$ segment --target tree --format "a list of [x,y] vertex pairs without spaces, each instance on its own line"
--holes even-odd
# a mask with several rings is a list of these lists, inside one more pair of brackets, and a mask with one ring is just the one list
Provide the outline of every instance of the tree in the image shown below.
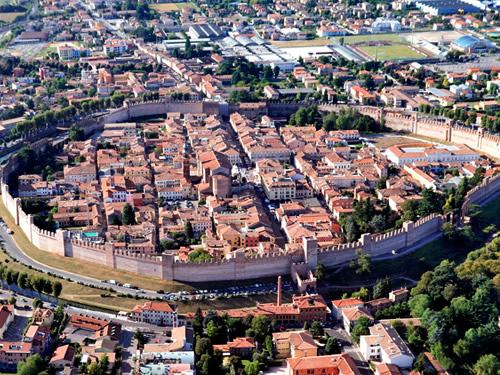
[[280,68],[279,66],[275,66],[273,70],[274,76],[274,78],[278,78],[280,72]]
[[260,370],[259,367],[259,363],[255,361],[251,361],[253,362],[247,362],[245,365],[245,373],[248,375],[258,375]]
[[194,238],[194,233],[192,225],[190,221],[188,220],[187,220],[184,226],[184,233],[187,239],[191,239]]
[[268,333],[269,329],[269,324],[268,319],[267,317],[263,315],[258,315],[260,316],[255,316],[252,320],[251,328],[254,330],[256,339],[260,342],[263,342]]
[[347,241],[352,242],[358,239],[359,235],[359,233],[355,222],[353,217],[349,216],[346,221],[345,224],[344,229]]
[[137,347],[139,348],[143,346],[145,342],[145,337],[142,331],[138,328],[135,332],[134,334],[134,338],[137,342]]
[[15,305],[16,303],[16,298],[14,296],[10,296],[12,297],[9,297],[8,302],[9,305]]
[[452,223],[448,222],[444,223],[441,229],[445,238],[448,242],[453,242],[457,240],[458,238],[458,233],[457,229]]
[[40,299],[36,298],[33,301],[33,309],[36,309],[43,306],[43,302]]
[[53,292],[52,286],[52,282],[48,279],[43,278],[43,291],[47,294],[52,294]]
[[336,354],[340,354],[341,352],[341,350],[338,341],[336,337],[328,337],[325,347],[325,354],[329,355]]
[[29,276],[29,281],[33,289],[35,290],[40,294],[41,294],[44,288],[44,282],[43,278],[37,275],[34,274]]
[[128,203],[126,203],[123,208],[122,217],[122,221],[123,225],[134,225],[136,224],[135,217],[135,213],[133,207]]
[[28,282],[28,273],[26,272],[22,272],[18,274],[17,285],[20,289],[26,289]]
[[52,287],[54,296],[57,298],[61,295],[62,289],[63,287],[61,282],[57,281],[54,281]]
[[272,337],[269,335],[267,335],[265,341],[265,349],[271,356],[273,353],[273,348]]
[[387,276],[383,279],[379,279],[376,283],[373,288],[373,299],[377,299],[385,297],[387,297],[391,291],[392,286],[390,278]]
[[46,368],[46,364],[42,358],[39,354],[35,354],[30,356],[24,361],[19,362],[17,366],[17,375],[38,375]]
[[420,294],[410,299],[408,303],[411,310],[411,315],[414,317],[419,317],[423,316],[424,312],[429,308],[431,301],[430,297],[428,295],[424,294]]
[[274,73],[271,67],[269,66],[265,66],[263,71],[263,75],[264,79],[269,80],[273,79]]
[[387,176],[384,176],[379,179],[376,184],[376,189],[381,190],[379,189],[384,189],[386,188]]
[[316,268],[315,271],[314,275],[318,281],[323,280],[325,276],[326,272],[326,269],[323,263],[318,263]]
[[356,251],[357,261],[355,262],[351,262],[350,266],[354,268],[356,268],[356,274],[361,275],[361,274],[370,273],[371,271],[371,255],[369,254],[365,254],[362,249],[357,249]]
[[500,372],[500,363],[497,357],[493,354],[489,354],[487,355],[483,355],[475,364],[473,370],[475,375],[498,375]]
[[324,333],[323,327],[322,326],[319,322],[315,321],[313,321],[313,322],[311,325],[310,332],[313,337],[319,337],[323,335]]
[[200,338],[196,340],[195,350],[196,356],[200,356],[204,354],[211,354],[213,349],[210,339],[206,338]]
[[362,316],[358,320],[351,332],[351,336],[355,342],[359,345],[360,336],[369,334],[369,326],[371,326],[371,324],[370,320],[366,317]]

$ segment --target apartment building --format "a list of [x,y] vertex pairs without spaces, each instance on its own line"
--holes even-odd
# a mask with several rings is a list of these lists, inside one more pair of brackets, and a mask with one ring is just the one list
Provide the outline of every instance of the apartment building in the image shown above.
[[364,335],[360,337],[360,350],[364,358],[368,361],[376,361],[388,364],[393,364],[403,368],[411,368],[412,365],[415,358],[408,346],[393,327],[382,323],[378,323],[373,326],[369,327],[370,331],[370,335]]
[[265,193],[268,199],[273,201],[276,200],[290,200],[296,198],[296,183],[291,178],[283,176],[279,176],[275,173],[271,173],[266,175],[261,176],[262,185]]
[[132,310],[130,316],[130,320],[138,322],[142,322],[152,324],[162,325],[169,326],[176,326],[178,323],[177,306],[166,303],[156,302],[146,302],[142,305],[136,305]]

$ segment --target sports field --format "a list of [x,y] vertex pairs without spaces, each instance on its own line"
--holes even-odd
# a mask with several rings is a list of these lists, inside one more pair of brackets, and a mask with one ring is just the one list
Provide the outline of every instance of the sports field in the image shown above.
[[359,49],[366,53],[375,58],[375,53],[377,48],[377,60],[393,60],[402,59],[421,58],[425,58],[425,56],[413,50],[409,47],[405,45],[401,45],[379,45],[378,48],[375,46],[358,46]]
[[197,8],[195,4],[191,2],[182,2],[180,3],[168,3],[154,4],[150,5],[150,8],[154,9],[160,12],[165,12],[180,11],[185,7],[190,7],[195,9]]
[[22,12],[13,12],[9,13],[0,13],[0,21],[7,22],[12,22],[16,17],[25,14]]
[[[395,33],[389,33],[385,34],[372,34],[360,35],[344,36],[344,42],[350,44],[367,41],[383,41],[398,42],[402,42],[406,43],[406,40],[401,37]],[[340,41],[342,37],[338,36],[334,38],[338,41]]]

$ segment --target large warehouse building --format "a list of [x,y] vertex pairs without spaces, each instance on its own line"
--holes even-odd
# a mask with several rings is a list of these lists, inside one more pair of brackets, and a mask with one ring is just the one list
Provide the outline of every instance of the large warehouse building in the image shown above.
[[451,47],[456,50],[466,53],[470,53],[485,52],[496,48],[494,44],[484,39],[479,38],[471,35],[466,35],[459,38],[452,42]]
[[414,4],[421,10],[434,16],[446,14],[455,14],[460,12],[458,11],[463,11],[464,13],[481,12],[480,9],[472,5],[459,0],[419,0]]

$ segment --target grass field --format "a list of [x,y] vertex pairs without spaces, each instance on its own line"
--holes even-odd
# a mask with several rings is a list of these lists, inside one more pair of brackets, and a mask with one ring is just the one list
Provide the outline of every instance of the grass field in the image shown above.
[[[352,268],[348,267],[344,268],[336,274],[330,274],[327,278],[329,283],[333,285],[344,285],[346,286],[366,283],[368,285],[385,276],[403,275],[415,280],[419,280],[420,276],[426,271],[432,269],[436,266],[444,259],[448,259],[457,263],[461,263],[469,252],[483,246],[485,241],[488,236],[483,233],[480,234],[481,239],[471,247],[467,245],[453,244],[448,243],[444,238],[440,238],[410,253],[403,256],[386,260],[373,262],[370,274],[363,276],[357,275]],[[500,197],[494,200],[482,209],[480,216],[481,227],[485,227],[494,223],[500,229],[500,217],[498,213],[500,210]]]
[[[401,38],[398,34],[391,33],[387,34],[372,34],[360,35],[344,36],[344,42],[350,44],[366,41],[383,41],[398,42],[407,43],[405,39]],[[338,41],[340,41],[342,37],[339,36],[334,38]]]
[[414,58],[425,58],[425,56],[413,50],[409,46],[397,44],[399,45],[390,45],[368,46],[358,46],[359,49],[371,56],[374,57],[377,50],[377,60],[392,60]]
[[164,12],[181,11],[185,7],[190,7],[196,9],[197,9],[196,5],[194,3],[190,2],[183,2],[179,3],[169,3],[153,4],[149,7],[160,12]]
[[396,145],[398,145],[407,143],[418,142],[416,141],[405,137],[399,136],[381,136],[383,137],[371,138],[367,139],[372,143],[378,148],[382,150],[384,150],[389,147]]
[[272,44],[282,48],[288,48],[309,47],[316,47],[320,46],[331,45],[332,41],[328,39],[314,39],[312,40],[303,40],[281,41],[273,41]]
[[7,22],[12,22],[16,17],[25,14],[22,12],[14,12],[10,13],[0,13],[0,21]]

